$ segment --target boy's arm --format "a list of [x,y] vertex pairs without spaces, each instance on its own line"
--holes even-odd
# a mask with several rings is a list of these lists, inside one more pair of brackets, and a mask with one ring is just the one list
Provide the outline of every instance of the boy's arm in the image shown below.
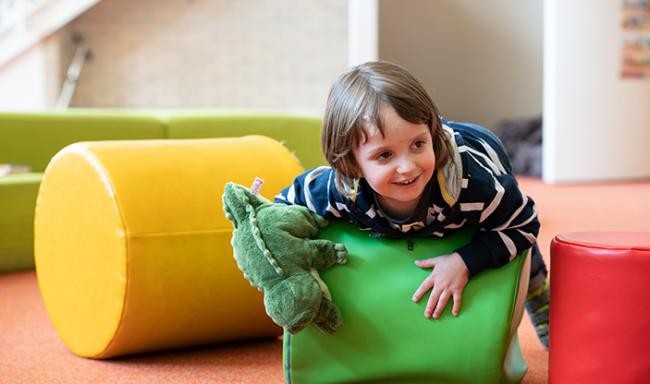
[[[431,290],[424,315],[436,319],[441,315],[449,300],[453,300],[452,315],[457,315],[461,306],[463,290],[469,278],[487,268],[494,268],[504,265],[522,251],[531,247],[539,229],[536,209],[533,201],[520,191],[513,176],[508,174],[494,176],[494,184],[478,183],[465,192],[472,199],[468,202],[460,202],[461,208],[468,222],[481,224],[481,230],[469,243],[450,255],[444,255],[424,260],[417,260],[416,265],[422,268],[433,268],[431,273],[420,285],[413,296],[413,301],[419,302],[426,293]],[[472,176],[477,176],[476,171]]]
[[328,219],[335,218],[346,218],[347,214],[345,205],[341,197],[336,190],[334,179],[334,171],[329,167],[324,166],[311,169],[296,177],[291,185],[283,189],[279,194],[275,196],[274,202],[289,205],[299,205],[307,207],[310,211],[314,212]]
[[[469,185],[467,195],[470,200],[465,200],[461,203],[461,210],[469,222],[478,223],[481,228],[480,232],[466,245],[457,250],[467,267],[470,277],[485,269],[499,267],[508,263],[518,254],[532,246],[536,240],[540,225],[537,216],[537,211],[534,201],[520,190],[514,176],[508,173],[496,174],[488,172],[478,175],[479,180],[474,181],[475,186]],[[484,177],[484,181],[479,178]]]

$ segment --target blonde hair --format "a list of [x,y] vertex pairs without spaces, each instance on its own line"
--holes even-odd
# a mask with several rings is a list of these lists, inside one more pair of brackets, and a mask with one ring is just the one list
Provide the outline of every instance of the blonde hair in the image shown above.
[[438,109],[426,91],[417,79],[401,66],[383,61],[375,61],[358,65],[339,77],[331,87],[326,106],[322,136],[322,150],[328,162],[336,172],[336,186],[339,192],[354,200],[353,180],[362,176],[354,158],[352,150],[366,139],[366,128],[370,125],[376,126],[383,135],[384,129],[379,112],[382,104],[390,105],[402,119],[415,124],[427,124],[431,131],[434,152],[436,156],[436,168],[445,163],[450,153],[451,136],[442,129]]

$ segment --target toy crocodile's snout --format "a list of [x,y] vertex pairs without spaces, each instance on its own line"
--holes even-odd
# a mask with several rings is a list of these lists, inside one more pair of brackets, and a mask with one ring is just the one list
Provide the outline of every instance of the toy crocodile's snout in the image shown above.
[[233,183],[227,183],[224,188],[224,193],[222,197],[223,205],[224,210],[226,218],[232,222],[237,229],[239,223],[243,218],[240,213],[232,208],[235,207],[242,206],[242,199],[237,192],[236,187]]

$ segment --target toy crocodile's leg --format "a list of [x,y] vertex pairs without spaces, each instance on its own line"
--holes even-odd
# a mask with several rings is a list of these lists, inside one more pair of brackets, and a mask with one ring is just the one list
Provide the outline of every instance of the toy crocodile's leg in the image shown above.
[[317,225],[321,228],[323,228],[327,226],[328,225],[328,221],[323,217],[315,212],[309,211],[310,214],[313,218]]
[[339,310],[333,302],[327,299],[323,299],[318,313],[314,320],[314,324],[322,331],[326,333],[333,333],[342,325],[343,321],[342,316]]
[[275,323],[286,329],[291,333],[296,333],[313,321],[317,314],[322,295],[319,286],[313,278],[306,274],[294,275],[280,281],[270,289],[265,292],[264,299],[265,308],[267,313]]
[[330,267],[336,263],[343,264],[347,262],[347,258],[348,252],[344,245],[339,243],[334,243],[328,240],[320,239],[313,240],[306,240],[312,249],[311,255],[312,259],[310,264],[318,270]]
[[284,219],[280,227],[294,236],[302,239],[313,238],[317,235],[320,229],[327,226],[328,222],[325,218],[311,211],[306,207],[297,205],[290,206],[292,207],[284,212],[288,215]]

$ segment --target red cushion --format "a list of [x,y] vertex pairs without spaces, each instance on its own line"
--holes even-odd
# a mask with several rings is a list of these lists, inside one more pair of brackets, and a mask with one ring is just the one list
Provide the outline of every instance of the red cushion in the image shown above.
[[650,382],[650,232],[579,232],[558,235],[551,243],[551,289],[549,379],[551,383],[631,383]]

